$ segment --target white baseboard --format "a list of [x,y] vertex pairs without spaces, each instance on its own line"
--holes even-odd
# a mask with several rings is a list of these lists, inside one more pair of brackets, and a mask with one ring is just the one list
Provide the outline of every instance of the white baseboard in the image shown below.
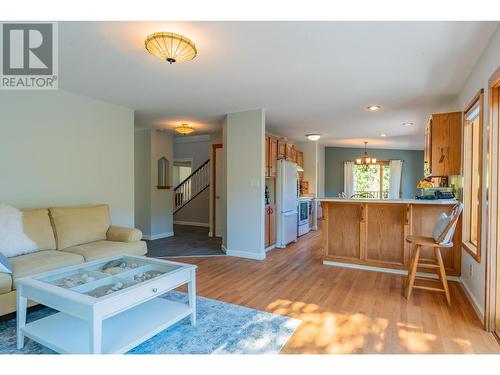
[[[378,267],[363,265],[354,264],[346,263],[331,261],[323,261],[324,265],[334,266],[353,269],[380,272],[381,272],[407,276],[407,271],[403,270],[387,268]],[[417,276],[424,277],[422,276],[438,279],[438,275],[432,274],[417,272]],[[455,276],[447,276],[447,280],[460,282],[460,278]]]
[[241,251],[235,250],[226,249],[226,253],[228,256],[232,256],[250,259],[259,260],[264,260],[266,257],[265,251],[264,253],[257,253],[245,251]]
[[174,219],[173,224],[184,225],[194,226],[203,227],[209,227],[209,223],[194,222],[188,221],[179,221],[175,220]]
[[275,244],[274,244],[270,246],[265,249],[266,254],[267,252],[272,250],[275,249]]
[[462,278],[460,278],[460,284],[466,296],[473,307],[475,312],[482,324],[484,324],[484,310],[478,302],[469,288]]
[[167,233],[163,233],[154,235],[149,235],[143,234],[143,239],[148,240],[153,240],[170,237],[174,236],[174,232],[165,232]]

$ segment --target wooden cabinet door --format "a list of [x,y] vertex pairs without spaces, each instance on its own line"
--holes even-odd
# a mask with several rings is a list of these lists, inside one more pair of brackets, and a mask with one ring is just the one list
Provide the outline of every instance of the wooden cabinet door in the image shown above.
[[296,162],[297,158],[297,153],[294,145],[290,143],[287,143],[286,146],[286,160],[293,162]]
[[270,136],[269,141],[269,176],[271,177],[275,177],[277,173],[277,168],[278,150],[279,146],[278,145],[278,140],[276,137]]
[[270,214],[269,216],[270,207],[271,206],[267,205],[265,207],[265,248],[267,248],[270,244]]
[[267,134],[265,137],[265,175],[267,178],[270,174],[270,162],[269,164],[270,158],[270,138]]
[[278,159],[286,159],[286,142],[282,139],[278,139]]
[[269,209],[269,213],[268,217],[269,227],[268,225],[269,231],[268,229],[269,235],[269,246],[275,244],[276,240],[276,223],[275,206],[270,204]]
[[459,175],[461,167],[461,126],[462,116],[461,112],[448,113],[436,114],[432,116],[431,137],[431,158],[432,176],[440,176]]
[[432,119],[429,119],[429,121],[425,129],[424,142],[425,142],[424,151],[424,176],[427,177],[431,175],[432,173],[432,164],[431,156],[432,146],[431,131],[432,123]]
[[303,160],[303,152],[299,151],[296,151],[296,157],[297,165],[303,168],[304,165]]

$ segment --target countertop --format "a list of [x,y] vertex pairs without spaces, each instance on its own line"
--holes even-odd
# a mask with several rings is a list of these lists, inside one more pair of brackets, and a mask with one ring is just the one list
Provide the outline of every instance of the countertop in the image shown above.
[[321,202],[345,202],[368,203],[373,203],[396,204],[411,204],[434,205],[453,205],[457,203],[457,200],[453,199],[424,200],[412,199],[354,199],[332,198],[328,198],[315,198]]

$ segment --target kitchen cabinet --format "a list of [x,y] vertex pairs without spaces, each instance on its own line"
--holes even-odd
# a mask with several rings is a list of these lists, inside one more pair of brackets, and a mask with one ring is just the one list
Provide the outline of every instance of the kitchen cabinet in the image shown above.
[[426,149],[424,152],[424,163],[426,157],[428,164],[428,173],[434,177],[457,175],[461,175],[461,154],[462,112],[453,112],[447,113],[433,114],[429,122],[426,139]]
[[276,177],[277,171],[278,149],[278,138],[270,135],[269,140],[269,176],[272,177]]
[[[297,166],[299,166],[303,168],[304,164],[303,159],[303,152],[297,150],[296,153],[296,160]],[[302,181],[303,179],[304,172],[303,171],[299,171],[298,173],[299,181]]]
[[432,117],[430,117],[425,129],[424,134],[424,176],[427,177],[431,175],[431,150],[432,144],[431,139],[431,135]]
[[276,177],[277,170],[278,148],[278,143],[279,141],[277,137],[270,135],[266,134],[265,139],[265,177]]
[[286,149],[287,145],[285,140],[281,139],[278,139],[278,159],[286,159]]
[[297,152],[294,145],[290,143],[287,143],[286,146],[286,160],[293,162],[296,162],[297,158]]
[[275,205],[266,205],[265,208],[265,246],[266,248],[274,244],[276,240],[276,226]]

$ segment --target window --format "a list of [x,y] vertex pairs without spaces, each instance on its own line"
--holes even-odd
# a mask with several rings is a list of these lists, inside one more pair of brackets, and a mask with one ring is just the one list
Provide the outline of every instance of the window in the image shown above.
[[354,165],[353,167],[354,193],[356,197],[364,198],[387,199],[389,195],[390,175],[390,168],[388,160],[372,165]]
[[188,177],[189,177],[192,172],[192,160],[185,159],[183,160],[174,160],[173,167],[173,182],[174,186],[177,186]]
[[482,184],[481,180],[482,172],[482,134],[483,94],[481,90],[474,98],[464,112],[463,133],[463,175],[464,179],[463,192],[463,198],[464,208],[463,215],[462,244],[466,251],[470,253],[479,263],[480,259],[481,225],[481,214]]

